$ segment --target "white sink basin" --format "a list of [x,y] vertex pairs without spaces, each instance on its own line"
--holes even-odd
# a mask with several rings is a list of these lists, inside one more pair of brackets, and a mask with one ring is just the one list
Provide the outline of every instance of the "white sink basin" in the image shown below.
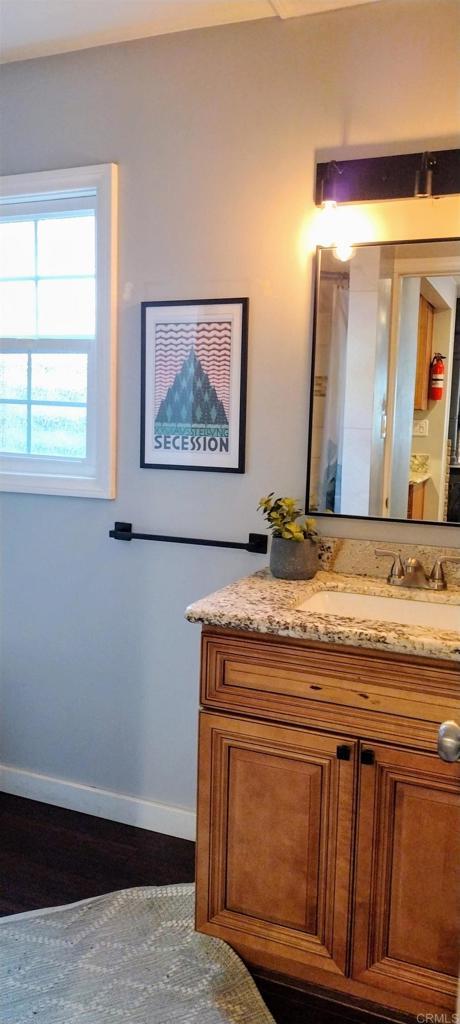
[[318,614],[377,621],[381,621],[403,625],[427,626],[433,629],[460,632],[460,604],[454,605],[445,603],[441,601],[431,602],[420,600],[411,600],[381,596],[363,595],[357,593],[327,590],[323,590],[315,593],[301,604],[295,610]]

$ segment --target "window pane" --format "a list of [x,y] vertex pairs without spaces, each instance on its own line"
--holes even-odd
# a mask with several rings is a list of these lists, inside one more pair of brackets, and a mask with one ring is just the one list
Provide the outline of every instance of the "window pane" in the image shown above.
[[33,221],[6,221],[2,219],[0,223],[0,277],[29,277],[35,275],[35,242],[34,238],[35,230]]
[[86,458],[86,408],[53,407],[34,405],[31,411],[31,453],[35,455],[50,456],[57,456],[69,458]]
[[0,355],[0,399],[5,398],[10,399],[14,398],[19,399],[27,399],[27,354],[16,354],[4,353]]
[[0,337],[29,337],[35,335],[35,282],[23,281],[14,281],[12,282],[0,282]]
[[87,392],[87,356],[83,354],[58,354],[54,355],[44,354],[36,355],[32,354],[31,395],[32,400],[36,400],[75,402],[86,402]]
[[39,220],[37,225],[38,271],[39,276],[95,275],[95,218],[92,214],[83,216],[59,217]]
[[6,404],[0,403],[0,451],[5,453],[22,454],[27,452],[27,407],[24,405]]
[[95,279],[83,280],[46,280],[38,281],[38,334],[43,337],[95,337]]

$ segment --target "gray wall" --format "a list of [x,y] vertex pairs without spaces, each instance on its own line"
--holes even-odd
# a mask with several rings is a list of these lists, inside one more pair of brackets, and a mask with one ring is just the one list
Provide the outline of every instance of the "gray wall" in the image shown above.
[[[131,520],[137,529],[243,538],[262,524],[255,510],[259,496],[269,490],[304,495],[311,268],[299,250],[300,227],[311,208],[315,151],[380,152],[453,146],[458,122],[458,5],[456,0],[383,0],[379,4],[290,21],[269,20],[185,33],[11,65],[3,69],[3,174],[112,161],[120,166],[120,289],[119,486],[116,502],[3,494],[1,573],[3,617],[1,760],[13,766],[188,808],[194,807],[199,629],[182,620],[186,603],[263,564],[263,558],[218,550],[135,543],[118,544],[107,537],[114,519]],[[250,295],[247,473],[243,476],[139,470],[139,303],[142,299],[214,297]],[[327,523],[330,532],[441,543],[446,534],[439,528]]]

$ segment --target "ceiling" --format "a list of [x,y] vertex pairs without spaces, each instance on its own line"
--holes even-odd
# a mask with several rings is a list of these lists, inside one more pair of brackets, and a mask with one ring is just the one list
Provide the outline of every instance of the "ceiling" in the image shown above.
[[368,3],[375,3],[379,0],[0,0],[0,62],[6,62],[27,59],[107,44],[196,28],[273,17],[288,18],[328,11]]

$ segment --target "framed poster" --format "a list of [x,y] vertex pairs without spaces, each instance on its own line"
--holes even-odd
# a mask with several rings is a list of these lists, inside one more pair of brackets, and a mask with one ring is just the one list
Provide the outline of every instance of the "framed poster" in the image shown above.
[[142,302],[141,430],[141,467],[243,473],[245,468],[245,436],[248,314],[248,298],[228,299]]

